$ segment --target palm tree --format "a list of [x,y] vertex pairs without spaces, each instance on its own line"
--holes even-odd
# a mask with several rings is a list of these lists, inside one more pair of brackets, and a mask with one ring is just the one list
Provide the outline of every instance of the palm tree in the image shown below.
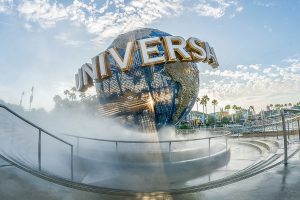
[[71,91],[75,93],[77,91],[76,88],[77,87],[73,87],[72,86]]
[[213,99],[212,102],[212,104],[214,108],[214,122],[216,126],[216,116],[215,107],[218,105],[218,101],[215,99]]
[[83,92],[82,91],[79,95],[79,98],[82,100],[86,98],[86,94]]
[[202,98],[202,100],[204,101],[205,111],[207,117],[207,103],[209,102],[210,98],[206,95],[205,94]]
[[76,87],[72,87],[71,89],[71,93],[70,91],[69,96],[72,101],[76,100],[77,96],[76,95],[76,90],[77,92]]
[[205,119],[204,112],[205,102],[203,98],[201,98],[200,103],[203,107],[202,106],[203,110],[202,117],[203,115],[202,120],[203,124]]
[[198,112],[199,112],[198,109],[198,103],[200,102],[200,98],[198,96],[196,99],[197,111]]
[[219,120],[221,121],[224,116],[224,109],[222,108],[220,108],[220,116]]
[[72,93],[69,94],[70,99],[73,101],[77,98],[76,94],[72,92]]
[[232,108],[231,107],[230,105],[226,105],[225,108],[226,111],[228,111]]
[[[200,98],[199,97],[196,98],[197,114],[199,117],[200,118],[200,115],[198,115],[199,114],[198,112],[200,111],[198,110],[198,104],[200,102]],[[199,119],[200,120],[200,119]]]
[[238,106],[237,109],[237,117],[239,120],[239,122],[242,116],[242,114],[245,109],[240,106]]
[[237,105],[233,105],[232,108],[235,112],[234,119],[235,123],[236,122],[236,118],[238,107]]
[[66,97],[67,99],[70,93],[70,91],[68,90],[64,90],[64,94]]
[[228,117],[229,115],[229,111],[231,108],[231,104],[230,106],[229,104],[225,106],[225,110],[227,111]]
[[232,109],[236,111],[238,107],[237,105],[233,105],[232,108]]

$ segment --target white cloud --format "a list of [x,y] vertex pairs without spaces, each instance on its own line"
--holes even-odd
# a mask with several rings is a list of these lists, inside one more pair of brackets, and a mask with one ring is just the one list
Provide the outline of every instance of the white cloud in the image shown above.
[[31,25],[27,23],[25,24],[24,25],[25,29],[29,31],[33,30],[32,29],[32,25]]
[[236,12],[241,12],[243,9],[243,7],[239,5],[237,1],[233,0],[203,0],[199,2],[198,2],[194,9],[200,16],[203,16],[212,17],[216,19],[223,17],[228,10],[232,8],[236,8],[231,11],[231,17],[234,17]]
[[253,64],[248,66],[250,67],[248,68],[251,68],[255,70],[259,70],[261,65],[259,64]]
[[90,1],[86,3],[80,0],[76,0],[68,5],[64,5],[60,4],[55,1],[45,0],[36,0],[32,1],[24,1],[18,5],[18,13],[27,20],[27,23],[37,23],[43,28],[50,28],[54,26],[59,22],[64,21],[68,21],[74,24],[82,26],[86,29],[88,33],[95,35],[95,40],[99,42],[108,38],[113,37],[121,33],[145,26],[152,23],[158,19],[168,16],[178,14],[182,8],[179,0],[133,0],[125,3],[124,1],[106,1],[103,5],[99,6],[95,1]]
[[[131,0],[127,1],[119,0],[112,1],[108,0],[102,3],[92,0],[76,0],[67,2],[63,4],[56,0],[21,0],[15,3],[14,10],[21,17],[25,19],[24,27],[30,31],[34,30],[36,24],[45,29],[53,28],[60,23],[68,23],[67,25],[80,27],[83,30],[87,31],[91,36],[91,42],[96,45],[101,44],[106,40],[110,38],[115,37],[120,34],[137,28],[141,28],[153,23],[158,20],[165,17],[179,15],[183,10],[190,11],[191,4],[185,5],[183,0]],[[234,16],[236,12],[241,12],[244,8],[235,0],[198,0],[193,6],[192,10],[203,16],[207,16],[217,18],[224,16],[227,12]],[[9,5],[12,4],[12,0],[0,0],[0,12]],[[65,44],[78,45],[74,40],[64,38]],[[55,38],[62,39],[60,34]]]
[[68,33],[64,32],[65,33],[61,33],[55,36],[55,40],[56,39],[63,42],[65,44],[73,46],[79,46],[85,42],[82,41],[80,41],[72,39],[71,40],[72,36],[72,35],[69,31]]
[[39,23],[43,28],[53,27],[56,23],[56,22],[67,19],[68,15],[67,11],[63,5],[61,4],[57,4],[57,2],[51,3],[47,0],[37,0],[33,1],[24,1],[19,5],[18,6],[18,10],[20,14],[20,15],[24,16],[26,20],[33,22]]
[[244,8],[241,6],[240,6],[236,8],[237,13],[238,12],[242,12]]
[[248,69],[248,67],[244,65],[237,65],[236,67],[237,69],[246,70]]
[[[240,65],[236,67],[239,70],[207,70],[199,74],[203,82],[209,82],[209,84],[201,84],[200,95],[208,94],[212,98],[218,99],[222,105],[227,103],[240,105],[246,107],[250,105],[254,105],[260,108],[264,108],[265,105],[272,103],[287,103],[287,101],[294,103],[299,101],[300,83],[300,60],[294,58],[293,62],[286,62],[288,65],[276,66],[277,65],[264,66],[260,64],[253,64],[248,66]],[[255,71],[249,70],[255,67]]]
[[275,2],[272,2],[264,0],[265,1],[255,1],[254,4],[258,6],[265,7],[269,8],[270,7],[276,6]]
[[13,4],[13,0],[0,0],[0,13],[9,13],[11,9]]
[[268,67],[270,68],[267,68],[263,69],[263,73],[270,73],[272,69],[273,68]]

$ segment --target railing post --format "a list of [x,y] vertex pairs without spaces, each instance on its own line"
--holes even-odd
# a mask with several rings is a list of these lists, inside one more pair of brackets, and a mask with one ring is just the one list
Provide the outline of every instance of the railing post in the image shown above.
[[40,172],[41,170],[41,130],[39,129],[38,144],[38,166]]
[[228,149],[228,139],[226,134],[225,138],[226,142],[226,152]]
[[115,142],[116,148],[116,152],[118,152],[118,142],[117,141]]
[[77,151],[77,158],[79,154],[79,137],[77,135],[76,139],[77,137],[77,149],[76,147]]
[[299,117],[297,120],[298,126],[299,131],[298,129],[299,132],[299,140],[300,138],[300,126]]
[[275,123],[276,127],[276,134],[278,140],[278,128],[277,123]]
[[74,168],[73,163],[73,144],[71,147],[71,180],[74,180],[74,176],[73,171],[74,173],[73,166]]
[[286,128],[285,121],[284,110],[282,110],[284,109],[280,110],[282,121],[283,130],[284,144],[284,164],[286,165],[288,164],[287,149],[287,139]]
[[264,115],[262,120],[263,126],[263,128],[264,138],[266,138],[266,134],[265,125],[264,119],[265,121],[264,117]]
[[288,135],[288,139],[290,139],[290,134],[289,121],[287,119],[287,123],[288,127],[287,125],[288,130],[287,131]]
[[209,138],[208,141],[209,141],[208,146],[209,144],[209,158],[211,155],[211,140],[210,142],[211,138]]
[[171,151],[171,140],[169,143],[169,154]]

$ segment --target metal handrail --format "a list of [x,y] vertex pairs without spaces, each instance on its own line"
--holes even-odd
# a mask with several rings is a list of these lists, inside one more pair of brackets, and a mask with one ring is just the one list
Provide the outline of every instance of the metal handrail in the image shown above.
[[[267,124],[263,124],[252,126],[246,126],[249,128],[257,128],[266,126],[270,126],[278,124],[282,124],[282,120],[274,122]],[[300,118],[300,115],[296,115],[298,116],[293,116],[287,119],[284,120],[286,121],[291,121],[295,119]],[[242,128],[244,127],[239,127]],[[297,111],[299,111],[298,109]],[[280,114],[279,116],[281,116]]]
[[35,128],[38,129],[38,168],[41,173],[41,137],[42,133],[43,133],[61,142],[66,144],[66,145],[70,146],[71,150],[71,167],[70,165],[71,171],[71,177],[72,181],[74,177],[73,158],[73,145],[70,143],[50,133],[44,129],[31,122],[10,109],[6,106],[2,104],[0,104],[0,108],[2,108],[4,109],[18,118]]
[[0,108],[2,108],[13,114],[13,115],[17,117],[28,124],[34,127],[48,135],[66,144],[70,146],[74,146],[70,143],[69,143],[66,141],[52,134],[40,127],[26,119],[21,116],[4,105],[0,104]]
[[77,154],[78,156],[79,140],[79,139],[92,140],[97,141],[114,143],[116,152],[119,152],[119,147],[118,147],[120,143],[139,144],[156,144],[167,143],[169,147],[168,148],[169,153],[173,152],[172,151],[172,143],[183,142],[197,141],[204,140],[208,140],[209,150],[209,156],[211,156],[210,153],[211,138],[212,139],[214,138],[225,137],[226,141],[226,151],[228,148],[228,140],[227,136],[231,134],[228,130],[227,132],[226,130],[227,134],[220,135],[203,138],[186,139],[176,140],[169,140],[151,141],[142,141],[124,140],[115,140],[103,139],[87,137],[71,135],[69,134],[64,134],[64,135],[78,139],[77,140]]
[[123,143],[162,143],[179,142],[187,142],[192,141],[205,140],[210,139],[227,136],[231,134],[229,131],[225,131],[227,132],[226,134],[214,136],[202,138],[185,139],[175,140],[168,140],[150,141],[145,141],[139,140],[141,141],[127,140],[113,140],[107,139],[93,138],[89,137],[79,136],[68,134],[63,134],[70,137],[71,137],[83,139],[99,141],[108,142],[116,143],[114,142]]
[[280,110],[280,112],[282,120],[283,131],[284,141],[284,164],[287,165],[288,163],[288,155],[287,157],[288,152],[286,151],[288,151],[287,144],[287,133],[286,126],[285,122],[289,120],[285,120],[285,111],[292,112],[300,112],[300,110],[298,109],[292,109],[284,108]]

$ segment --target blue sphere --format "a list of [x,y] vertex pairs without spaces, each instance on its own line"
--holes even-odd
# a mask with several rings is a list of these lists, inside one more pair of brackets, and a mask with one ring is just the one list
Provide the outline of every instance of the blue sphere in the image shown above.
[[[142,66],[142,59],[138,45],[135,44],[132,65],[129,72],[121,72],[118,68],[112,57],[108,54],[108,59],[111,70],[111,77],[100,81],[96,85],[97,92],[100,103],[100,109],[108,116],[112,116],[117,118],[128,126],[137,127],[145,131],[151,131],[156,130],[168,125],[173,125],[179,122],[189,113],[193,106],[198,95],[199,87],[199,72],[195,63],[191,62],[178,62],[166,64],[164,63],[146,67]],[[124,57],[126,46],[129,41],[153,37],[171,36],[169,34],[156,29],[145,28],[132,31],[118,36],[108,48],[115,47],[122,57]],[[164,55],[164,49],[162,45],[157,45],[161,55]]]

